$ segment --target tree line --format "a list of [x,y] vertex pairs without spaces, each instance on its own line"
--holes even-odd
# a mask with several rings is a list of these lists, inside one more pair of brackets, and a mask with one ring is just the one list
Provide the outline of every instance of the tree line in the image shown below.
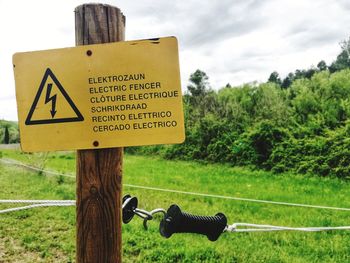
[[333,63],[327,65],[323,60],[318,65],[307,70],[297,70],[293,73],[288,74],[285,79],[281,80],[277,72],[273,72],[266,83],[256,84],[246,84],[239,87],[231,87],[229,84],[217,91],[212,90],[209,85],[209,78],[205,72],[198,70],[190,76],[187,92],[183,97],[185,114],[186,140],[184,144],[133,148],[127,150],[145,153],[157,153],[166,158],[172,159],[199,160],[211,162],[219,162],[270,170],[277,173],[284,172],[308,173],[326,176],[348,177],[350,173],[350,58],[350,46],[349,41],[343,41],[341,45],[341,52]]
[[277,84],[282,88],[288,88],[292,84],[294,80],[305,78],[310,79],[315,73],[328,70],[331,73],[337,72],[345,69],[350,68],[350,38],[341,42],[340,41],[341,52],[337,55],[336,60],[329,65],[328,66],[324,60],[322,60],[318,63],[316,67],[312,66],[308,69],[298,69],[294,72],[290,72],[283,80],[277,71],[272,72],[268,78],[268,82],[272,82]]

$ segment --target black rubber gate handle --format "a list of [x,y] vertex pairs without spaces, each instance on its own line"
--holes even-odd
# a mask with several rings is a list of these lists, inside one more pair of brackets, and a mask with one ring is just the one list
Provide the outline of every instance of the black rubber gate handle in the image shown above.
[[164,218],[160,224],[160,232],[162,236],[168,238],[174,233],[194,233],[206,235],[210,241],[216,241],[223,232],[223,231],[227,225],[227,218],[223,213],[219,213],[214,216],[204,216],[192,215],[182,211],[178,206],[174,204],[168,209],[166,214]]

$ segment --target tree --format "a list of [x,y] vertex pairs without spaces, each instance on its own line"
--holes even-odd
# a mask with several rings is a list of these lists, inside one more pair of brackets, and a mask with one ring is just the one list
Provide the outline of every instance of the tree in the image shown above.
[[313,67],[309,68],[305,73],[305,77],[309,79],[313,78],[311,77],[318,71]]
[[339,71],[343,69],[348,68],[350,67],[350,59],[348,53],[348,52],[343,50],[337,57],[336,61],[332,63],[331,67],[330,68],[331,72],[334,72]]
[[5,144],[9,144],[10,140],[9,130],[7,126],[5,126],[4,138],[3,143]]
[[277,83],[275,84],[281,85],[282,81],[281,80],[278,72],[275,71],[271,73],[268,79],[268,82]]
[[189,79],[190,83],[187,87],[189,92],[189,94],[186,99],[189,102],[191,114],[195,116],[195,115],[204,116],[207,111],[209,107],[208,103],[210,104],[212,101],[209,102],[207,96],[212,92],[209,88],[209,84],[208,80],[209,78],[206,74],[206,73],[198,69],[193,73],[191,74]]
[[342,70],[343,69],[350,68],[350,38],[347,40],[345,40],[340,43],[341,49],[342,49],[341,53],[337,56],[336,60],[333,62],[329,68],[329,69],[331,73]]
[[187,86],[188,92],[184,97],[184,101],[186,106],[186,110],[187,126],[195,125],[203,116],[205,116],[208,111],[215,109],[216,105],[216,96],[215,92],[211,91],[209,88],[209,84],[208,80],[209,78],[206,73],[198,69],[190,75],[189,81],[189,85]]
[[300,79],[305,77],[306,72],[305,70],[301,70],[297,69],[298,70],[295,70],[294,76],[294,80],[296,79]]
[[285,79],[283,81],[281,85],[282,88],[288,88],[292,83],[294,79],[294,75],[293,73],[289,73]]
[[350,36],[348,40],[344,40],[339,43],[342,50],[343,51],[347,54],[348,57],[350,57]]
[[318,67],[319,71],[327,70],[328,67],[327,66],[326,62],[323,60],[322,60],[317,64],[317,69]]
[[208,80],[209,78],[206,74],[206,73],[198,69],[193,73],[191,74],[189,79],[190,83],[187,87],[189,92],[190,92],[191,96],[196,97],[201,97],[205,95],[207,93],[209,84]]

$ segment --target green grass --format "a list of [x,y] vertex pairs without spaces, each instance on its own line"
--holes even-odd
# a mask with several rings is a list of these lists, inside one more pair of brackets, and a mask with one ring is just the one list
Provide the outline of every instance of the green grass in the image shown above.
[[[160,217],[149,223],[148,231],[143,229],[142,221],[136,218],[127,225],[123,225],[123,262],[350,262],[350,231],[341,231],[314,233],[292,232],[254,233],[225,233],[215,242],[209,242],[205,236],[189,234],[177,234],[166,240],[160,236],[158,230]],[[170,161],[149,157],[125,155],[123,183],[222,195],[329,206],[350,207],[350,190],[349,183],[335,178],[324,178],[287,174],[277,176],[268,172],[229,167],[224,165],[200,164],[194,162]],[[0,215],[0,262],[73,262],[75,254],[75,208],[44,208]],[[350,225],[350,212],[280,206],[169,193],[138,189],[124,186],[124,193],[139,197],[139,207],[148,210],[160,207],[167,208],[175,202],[185,211],[196,214],[213,215],[221,211],[227,216],[229,223],[242,222],[291,226],[335,226]],[[0,165],[0,199],[75,199],[75,179],[40,175],[19,168]],[[16,151],[2,150],[3,158],[10,158],[69,174],[75,174],[75,157],[74,153],[23,154]]]

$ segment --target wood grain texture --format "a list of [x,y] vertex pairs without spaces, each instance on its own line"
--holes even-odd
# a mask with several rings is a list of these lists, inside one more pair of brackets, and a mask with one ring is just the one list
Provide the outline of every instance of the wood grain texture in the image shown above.
[[125,17],[118,8],[109,5],[97,4],[83,4],[85,5],[78,6],[75,10],[75,23],[76,45],[83,45],[104,43],[122,41],[125,39]]
[[[77,153],[77,237],[76,260],[79,263],[98,263],[121,262],[122,241],[121,236],[121,225],[122,215],[121,211],[122,203],[122,170],[123,148],[108,148],[110,149],[80,150]],[[123,41],[125,34],[125,18],[118,8],[112,6],[100,4],[85,4],[75,8],[75,21],[76,45],[84,45]]]

